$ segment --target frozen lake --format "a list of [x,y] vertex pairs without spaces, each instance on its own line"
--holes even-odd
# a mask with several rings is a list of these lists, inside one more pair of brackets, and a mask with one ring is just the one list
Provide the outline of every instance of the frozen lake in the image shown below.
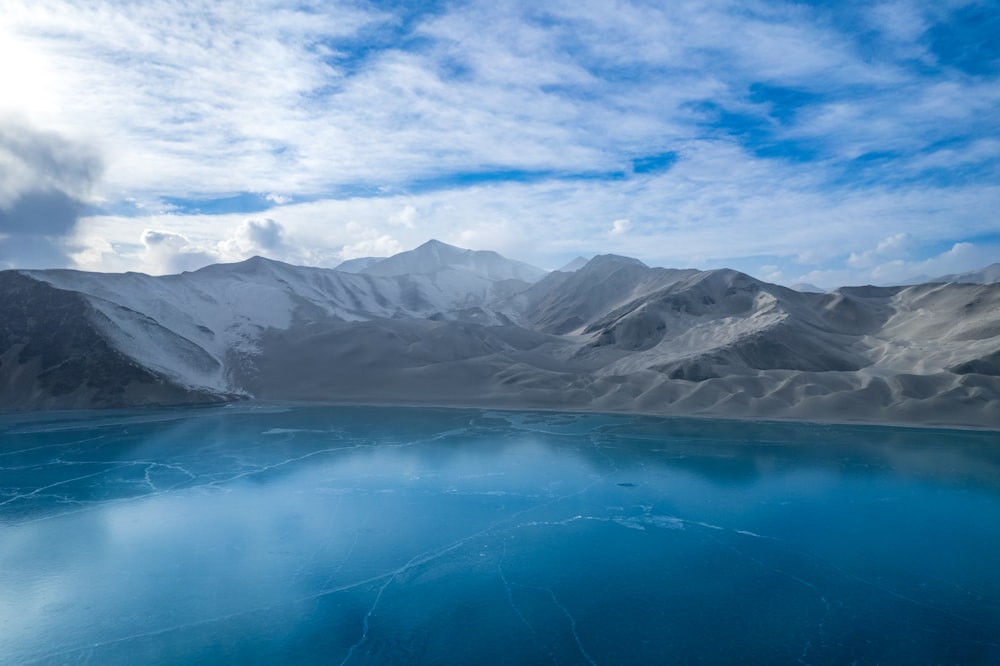
[[784,424],[500,411],[240,405],[227,408],[0,417],[0,663],[188,664],[245,663],[567,663],[1000,663],[1000,433]]

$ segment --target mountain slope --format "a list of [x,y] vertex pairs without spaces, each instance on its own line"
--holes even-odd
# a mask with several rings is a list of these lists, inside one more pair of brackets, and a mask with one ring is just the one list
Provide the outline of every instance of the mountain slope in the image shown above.
[[107,334],[105,315],[79,293],[61,290],[13,271],[0,272],[0,367],[0,403],[5,411],[25,409],[66,409],[92,407],[119,407],[149,404],[179,404],[221,401],[235,397],[224,393],[176,385],[170,378],[131,358],[112,343]]
[[577,270],[571,273],[556,272],[539,281],[517,298],[518,306],[530,324],[539,330],[560,335],[579,331],[611,310],[697,272],[657,268],[651,269],[638,260],[614,255],[599,255]]

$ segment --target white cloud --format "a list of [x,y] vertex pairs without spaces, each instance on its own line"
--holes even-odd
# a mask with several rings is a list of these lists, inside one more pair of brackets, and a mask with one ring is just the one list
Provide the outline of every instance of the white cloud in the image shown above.
[[[355,72],[343,66],[323,41],[351,35],[372,22],[391,23],[392,16],[359,10],[354,4],[324,3],[300,12],[267,2],[246,11],[237,4],[198,2],[182,5],[156,0],[138,5],[81,6],[58,0],[41,0],[13,12],[0,22],[0,44],[8,37],[43,60],[56,74],[53,87],[58,103],[41,117],[50,125],[84,127],[101,136],[113,158],[109,179],[123,189],[164,194],[280,190],[282,198],[347,182],[405,184],[408,179],[481,165],[528,169],[613,170],[635,152],[656,151],[697,133],[689,104],[709,99],[735,105],[749,81],[781,79],[798,84],[817,76],[855,82],[866,80],[868,69],[842,36],[818,28],[803,12],[774,8],[733,12],[729,3],[676,3],[669,11],[650,5],[555,2],[546,7],[547,21],[536,21],[524,7],[471,2],[416,22],[415,33],[428,39],[418,51],[390,48],[365,54],[366,64]],[[636,84],[599,73],[605,67],[670,72]],[[10,98],[26,100],[32,114],[42,111],[19,83]]]
[[[668,173],[624,186],[617,182],[576,182],[510,183],[405,195],[294,203],[280,208],[280,223],[289,253],[283,260],[314,265],[333,265],[340,257],[386,255],[394,248],[410,249],[431,238],[478,249],[495,249],[511,257],[543,266],[558,266],[563,257],[609,252],[634,256],[650,264],[678,267],[721,266],[752,256],[787,257],[786,275],[796,275],[833,262],[844,262],[850,254],[871,253],[888,238],[905,232],[913,241],[901,258],[920,259],[925,247],[953,241],[957,230],[969,239],[996,231],[992,210],[1000,209],[1000,186],[989,190],[862,190],[847,195],[817,191],[809,177],[771,163],[740,160],[731,145],[719,144],[712,150],[692,151]],[[245,215],[221,216],[163,214],[142,218],[148,227],[180,233],[202,248],[217,248],[244,223]],[[82,219],[76,244],[84,246],[88,237],[104,238],[120,248],[136,242],[135,218],[103,216]],[[388,222],[408,205],[420,211],[419,223],[410,228]],[[609,234],[614,219],[627,219],[643,233]],[[874,266],[892,256],[870,260]],[[383,236],[381,247],[372,243]]]
[[867,11],[867,19],[870,26],[892,37],[894,41],[904,45],[911,45],[918,41],[928,27],[928,23],[922,12],[911,2],[896,0],[896,1],[874,3]]
[[784,274],[778,265],[772,264],[768,264],[760,267],[758,275],[766,281],[774,283],[781,283],[784,279]]
[[399,212],[395,213],[388,218],[390,224],[401,226],[410,229],[414,228],[417,217],[417,212],[414,206],[406,204]]
[[872,276],[881,283],[919,278],[936,278],[944,275],[963,272],[986,265],[996,256],[995,252],[968,242],[960,242],[938,255],[919,261],[892,260],[876,267],[872,271]]
[[149,272],[156,274],[169,274],[198,269],[208,264],[218,261],[218,255],[195,245],[183,235],[171,232],[148,229],[142,233],[141,241],[145,249],[142,258]]
[[626,219],[617,219],[613,221],[611,230],[609,232],[611,236],[619,236],[626,233],[631,230],[632,224],[630,220]]
[[384,257],[399,253],[404,249],[394,238],[386,234],[380,235],[371,234],[353,243],[344,244],[339,253],[340,258],[344,260],[366,257]]
[[886,256],[896,256],[905,252],[912,243],[912,238],[907,232],[898,232],[881,240],[876,247],[876,251],[879,255]]
[[[257,219],[249,218],[237,223],[229,235],[221,239],[202,238],[196,241],[181,233],[159,229],[146,229],[140,237],[141,251],[135,254],[133,259],[139,266],[129,266],[153,274],[168,274],[197,269],[212,263],[241,261],[256,255],[284,261],[303,263],[303,254],[286,244],[284,227],[273,219]],[[95,270],[110,270],[106,264],[113,254],[120,256],[124,254],[99,237],[87,236],[79,243],[80,249],[73,257],[80,268]],[[169,222],[171,217],[167,216],[162,219]]]
[[870,267],[874,261],[874,257],[872,252],[862,252],[864,253],[851,252],[846,262],[849,267],[857,269]]
[[440,237],[446,241],[462,247],[478,250],[492,250],[517,258],[527,245],[523,230],[501,215],[481,215],[478,223],[462,229],[457,233],[447,233]]
[[239,260],[247,258],[256,254],[260,254],[275,258],[283,257],[287,250],[285,244],[283,227],[272,219],[246,219],[240,224],[231,237],[218,244],[221,256],[233,260]]
[[912,171],[917,171],[933,169],[945,170],[952,169],[977,163],[1000,159],[1000,140],[992,139],[981,139],[965,145],[946,147],[934,150],[911,160],[907,166]]
[[913,240],[908,232],[898,232],[879,241],[874,249],[860,252],[852,251],[849,255],[846,262],[849,267],[856,269],[870,268],[879,264],[884,264],[887,258],[904,256],[913,245]]
[[233,182],[241,181],[247,191],[270,191],[276,181],[288,183],[287,192],[303,186],[302,169],[287,169],[287,151],[321,154],[328,146],[317,145],[310,123],[318,119],[311,95],[340,76],[313,46],[320,40],[352,35],[365,25],[388,17],[332,2],[294,10],[275,2],[257,3],[252,7],[230,2],[166,2],[79,4],[54,0],[16,4],[0,18],[0,43],[17,43],[19,51],[32,53],[49,76],[51,104],[37,103],[24,81],[13,81],[2,97],[20,102],[19,108],[46,126],[85,128],[102,139],[111,158],[108,179],[124,188],[168,194],[233,190]]
[[[295,7],[269,0],[257,3],[152,0],[142,3],[15,2],[0,15],[0,60],[20,64],[0,72],[0,107],[15,108],[41,125],[92,137],[111,160],[101,193],[109,208],[131,197],[147,216],[91,215],[74,228],[77,266],[160,270],[209,258],[232,260],[254,253],[324,266],[342,257],[392,253],[433,237],[468,246],[494,248],[541,265],[560,265],[562,256],[612,251],[667,265],[775,262],[773,274],[835,269],[852,278],[874,279],[874,271],[905,270],[941,244],[997,234],[1000,190],[992,181],[945,184],[920,176],[929,171],[947,176],[1000,158],[994,131],[1000,99],[996,77],[967,77],[937,68],[922,39],[935,16],[930,3],[882,2],[858,15],[882,41],[879,51],[807,4],[680,1],[666,4],[554,0],[542,9],[526,3],[455,2],[406,24],[393,15],[351,2],[308,3]],[[280,244],[268,244],[265,227],[255,227],[241,215],[178,215],[158,197],[228,196],[253,191],[273,203]],[[448,186],[449,177],[493,171],[524,174],[524,182]],[[672,151],[679,157],[666,173],[635,174],[632,159]],[[778,99],[753,97],[754,85],[808,97],[784,110]],[[143,226],[180,236],[153,249],[136,241]],[[358,50],[356,43],[373,25],[382,34],[413,30]],[[800,145],[816,151],[816,157],[781,154]],[[746,127],[719,124],[723,113],[735,115]],[[746,141],[759,133],[771,134],[772,145]],[[874,153],[876,166],[847,161]]]
[[966,272],[980,268],[994,261],[1000,249],[998,245],[988,246],[966,242],[954,243],[948,250],[921,260],[885,259],[860,267],[851,266],[841,269],[814,270],[794,280],[794,282],[810,282],[826,287],[834,287],[847,285],[870,284],[890,285],[901,284],[914,280],[933,279],[950,274]]

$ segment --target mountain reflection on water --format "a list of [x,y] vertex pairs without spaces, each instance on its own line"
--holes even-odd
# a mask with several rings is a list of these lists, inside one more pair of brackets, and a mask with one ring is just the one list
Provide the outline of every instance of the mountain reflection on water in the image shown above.
[[997,663],[1000,655],[1000,437],[994,432],[762,423],[608,415],[401,408],[242,406],[209,409],[0,417],[0,663],[667,663],[748,661],[762,663]]

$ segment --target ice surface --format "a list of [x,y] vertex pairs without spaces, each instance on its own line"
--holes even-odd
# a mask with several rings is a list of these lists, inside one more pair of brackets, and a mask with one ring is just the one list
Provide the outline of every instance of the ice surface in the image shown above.
[[766,424],[506,411],[240,406],[189,411],[106,412],[51,421],[41,414],[0,419],[0,663],[596,663],[911,663],[996,663],[1000,658],[1000,573],[1000,456],[994,433]]

